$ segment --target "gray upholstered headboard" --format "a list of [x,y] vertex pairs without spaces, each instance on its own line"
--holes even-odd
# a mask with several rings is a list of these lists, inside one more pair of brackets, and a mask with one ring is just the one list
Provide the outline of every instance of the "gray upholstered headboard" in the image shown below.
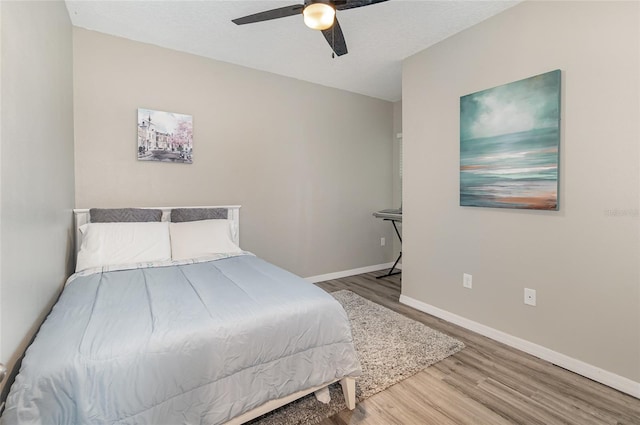
[[[171,221],[171,211],[175,209],[180,209],[181,220],[188,220],[190,215],[188,210],[195,210],[192,212],[200,215],[204,214],[202,218],[219,218],[219,211],[214,211],[219,209],[227,210],[227,219],[231,220],[233,224],[232,238],[235,244],[239,246],[239,215],[240,205],[228,205],[224,206],[208,206],[186,207],[145,207],[139,209],[150,209],[162,211],[161,221]],[[90,222],[90,209],[74,209],[75,239],[75,247],[76,257],[80,247],[81,235],[79,230],[80,226]],[[205,210],[214,210],[212,211],[203,211]]]

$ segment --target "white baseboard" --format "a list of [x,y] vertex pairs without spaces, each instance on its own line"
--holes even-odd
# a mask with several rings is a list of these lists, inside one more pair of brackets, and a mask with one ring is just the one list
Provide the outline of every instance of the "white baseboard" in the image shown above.
[[314,283],[346,277],[364,273],[367,273],[391,268],[394,262],[389,262],[391,263],[386,263],[359,268],[331,273],[320,275],[308,277],[304,279],[310,282]]
[[640,399],[640,383],[576,359],[523,339],[511,335],[487,326],[404,295],[400,295],[400,302],[421,311],[437,317],[527,353],[598,382]]

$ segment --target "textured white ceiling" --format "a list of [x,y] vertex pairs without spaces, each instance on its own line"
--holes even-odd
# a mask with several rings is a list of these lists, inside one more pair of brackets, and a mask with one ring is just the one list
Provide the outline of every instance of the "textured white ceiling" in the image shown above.
[[215,0],[197,1],[175,0],[168,1],[146,0],[112,1],[100,0],[67,0],[66,4],[73,25],[100,32],[274,73],[391,101],[401,100],[401,64],[402,60],[452,35],[517,4],[519,0],[507,1],[450,0],[446,1],[418,0],[393,0],[364,7],[340,11],[337,15],[347,43],[349,54],[331,59],[331,49],[321,33],[305,27],[301,15],[241,26],[231,23],[232,19],[274,8],[303,3],[303,0],[278,1],[256,0]]

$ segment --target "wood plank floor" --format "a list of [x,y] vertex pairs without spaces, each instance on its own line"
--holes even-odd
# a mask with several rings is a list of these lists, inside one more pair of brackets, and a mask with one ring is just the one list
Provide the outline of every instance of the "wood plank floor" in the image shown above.
[[400,275],[378,280],[374,277],[385,273],[375,272],[315,284],[330,292],[346,289],[463,341],[467,348],[417,374],[358,404],[354,411],[344,411],[322,422],[321,425],[394,425],[451,425],[458,424],[481,425],[524,424],[549,425],[553,424],[588,425],[613,424],[640,425],[640,400],[475,333],[399,303],[400,289]]

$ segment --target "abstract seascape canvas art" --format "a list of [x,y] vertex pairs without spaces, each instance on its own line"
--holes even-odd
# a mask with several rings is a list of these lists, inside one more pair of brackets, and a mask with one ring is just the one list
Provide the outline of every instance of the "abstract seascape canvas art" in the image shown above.
[[560,98],[561,70],[557,70],[460,97],[460,206],[546,210],[558,210],[558,177],[560,130]]

